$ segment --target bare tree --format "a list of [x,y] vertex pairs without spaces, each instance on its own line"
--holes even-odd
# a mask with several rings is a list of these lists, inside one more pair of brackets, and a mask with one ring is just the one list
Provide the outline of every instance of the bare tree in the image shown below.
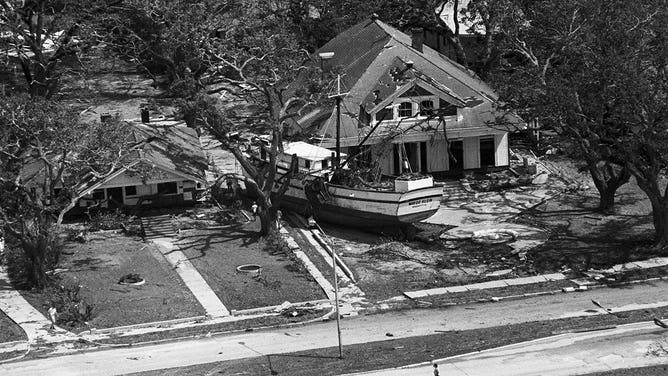
[[[79,61],[80,53],[90,42],[83,30],[88,30],[87,23],[112,5],[122,1],[40,0],[0,0],[0,49],[10,65],[15,63],[19,65],[30,95],[50,98],[58,91],[60,79],[69,69],[68,64]],[[63,62],[70,59],[69,63]]]

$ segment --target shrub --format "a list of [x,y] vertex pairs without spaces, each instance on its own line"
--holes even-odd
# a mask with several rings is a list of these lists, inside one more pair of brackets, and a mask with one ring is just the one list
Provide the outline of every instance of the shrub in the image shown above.
[[89,231],[110,230],[117,230],[121,229],[126,236],[142,236],[142,230],[141,225],[135,216],[125,214],[121,210],[117,209],[114,211],[101,211],[96,213],[90,217],[89,226]]
[[51,297],[51,303],[56,309],[58,313],[57,318],[57,324],[62,326],[73,327],[80,326],[93,318],[94,306],[87,303],[84,299],[80,297],[80,292],[81,286],[72,284],[67,285],[53,285],[49,287],[47,292]]

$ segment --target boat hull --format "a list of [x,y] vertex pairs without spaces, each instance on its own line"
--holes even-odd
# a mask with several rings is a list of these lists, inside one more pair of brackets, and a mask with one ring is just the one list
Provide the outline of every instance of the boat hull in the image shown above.
[[[306,216],[312,215],[318,220],[350,226],[365,228],[400,227],[426,219],[435,214],[439,207],[443,192],[441,187],[431,186],[404,192],[385,191],[369,189],[359,189],[325,183],[327,194],[315,203],[307,197],[304,187],[313,177],[308,175],[294,178],[290,181],[290,186],[281,200],[281,208],[297,212]],[[279,167],[278,172],[281,176],[285,171]]]

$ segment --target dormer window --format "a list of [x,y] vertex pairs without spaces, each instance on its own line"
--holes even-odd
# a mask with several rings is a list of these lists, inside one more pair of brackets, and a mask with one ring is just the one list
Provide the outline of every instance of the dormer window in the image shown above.
[[420,102],[420,114],[423,115],[429,115],[433,113],[434,107],[434,102],[431,100],[424,100]]
[[413,107],[411,102],[403,102],[399,104],[398,111],[398,117],[401,118],[409,117],[413,116]]

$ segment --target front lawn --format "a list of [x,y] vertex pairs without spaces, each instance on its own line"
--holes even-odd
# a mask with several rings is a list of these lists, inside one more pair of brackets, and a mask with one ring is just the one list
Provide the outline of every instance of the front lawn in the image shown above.
[[[176,273],[152,243],[145,243],[138,238],[131,238],[111,232],[92,233],[86,243],[67,243],[58,267],[64,270],[56,275],[57,283],[66,286],[77,285],[81,286],[80,296],[89,304],[94,305],[93,317],[87,326],[80,325],[74,329],[105,328],[204,315],[204,310]],[[30,291],[22,293],[27,300],[38,309],[46,313],[50,297],[43,293]],[[120,278],[128,273],[138,273],[146,282],[142,286],[134,286],[122,285],[118,283]]]
[[[259,221],[240,225],[183,230],[178,245],[228,309],[237,310],[275,305],[288,301],[293,303],[327,298],[320,287],[300,265],[292,260],[288,254],[265,249],[265,243],[258,235]],[[256,264],[262,266],[261,274],[237,272],[237,267],[246,264]]]
[[16,341],[21,340],[27,340],[26,336],[22,329],[9,318],[4,312],[0,311],[0,343]]

